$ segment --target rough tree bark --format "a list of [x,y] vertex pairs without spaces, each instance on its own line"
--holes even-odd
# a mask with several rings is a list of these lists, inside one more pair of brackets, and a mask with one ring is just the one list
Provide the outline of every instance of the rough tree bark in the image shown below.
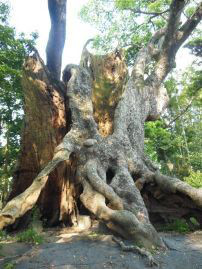
[[[56,220],[64,221],[69,219],[71,224],[78,222],[78,215],[83,213],[81,204],[90,212],[101,221],[105,222],[107,226],[124,237],[129,238],[148,249],[153,246],[165,248],[164,243],[156,231],[152,223],[165,221],[169,218],[194,216],[202,226],[202,189],[195,189],[176,178],[171,178],[161,174],[158,170],[144,154],[144,124],[146,120],[157,120],[168,104],[168,96],[162,83],[169,72],[173,69],[176,52],[200,21],[202,16],[202,3],[191,17],[178,30],[179,20],[186,1],[173,0],[170,9],[170,15],[167,27],[158,31],[152,38],[146,47],[142,48],[136,58],[132,73],[128,75],[122,51],[117,51],[103,57],[90,54],[85,47],[81,65],[67,65],[63,73],[64,85],[54,81],[38,55],[29,58],[25,66],[24,87],[27,92],[26,105],[29,116],[28,123],[33,125],[26,129],[30,135],[25,145],[30,148],[30,152],[40,148],[39,159],[42,163],[36,166],[38,170],[31,174],[36,155],[27,157],[27,167],[31,169],[25,174],[30,186],[24,192],[25,186],[20,189],[14,185],[14,196],[20,194],[8,202],[0,214],[0,230],[20,218],[38,202],[43,210],[45,200],[53,206],[50,210],[55,210],[55,202],[57,210]],[[150,75],[145,78],[145,70],[149,61],[155,61],[155,66]],[[34,131],[41,133],[42,142],[34,140]],[[36,110],[33,114],[32,99],[39,103]],[[45,117],[38,127],[35,120],[38,117]],[[156,45],[163,35],[164,41],[161,48]],[[49,138],[54,133],[55,143],[48,144]],[[19,168],[20,179],[15,182],[23,181],[24,175]],[[49,220],[53,217],[46,214],[46,206],[43,213]],[[50,183],[55,189],[50,192]],[[68,190],[64,191],[65,183]],[[66,203],[61,207],[61,201]],[[40,168],[41,172],[35,177]],[[15,188],[19,190],[17,194]]]

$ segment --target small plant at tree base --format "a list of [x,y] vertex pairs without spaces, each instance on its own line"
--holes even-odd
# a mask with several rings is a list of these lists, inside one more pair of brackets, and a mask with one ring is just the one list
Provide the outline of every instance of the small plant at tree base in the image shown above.
[[10,235],[7,233],[6,232],[6,231],[1,230],[0,233],[0,242],[3,241],[15,241],[16,240],[14,235]]
[[39,208],[36,206],[35,205],[32,209],[32,222],[34,222],[40,220],[41,216],[41,214]]
[[190,232],[190,230],[189,226],[186,222],[186,221],[181,219],[177,219],[172,223],[168,224],[164,226],[163,230],[166,231],[175,231],[181,233],[185,233]]
[[190,221],[194,226],[199,228],[200,226],[199,222],[194,218],[192,217],[191,216]]
[[6,232],[1,230],[0,233],[0,241],[1,241],[7,238],[7,236]]
[[34,229],[30,228],[20,233],[16,236],[17,240],[17,242],[24,242],[38,244],[42,244],[44,240],[43,241],[43,236],[42,236],[35,231]]
[[3,266],[3,269],[14,269],[15,267],[15,263],[11,262],[7,263]]
[[3,247],[1,243],[0,246],[0,257],[4,257],[5,255],[1,252]]

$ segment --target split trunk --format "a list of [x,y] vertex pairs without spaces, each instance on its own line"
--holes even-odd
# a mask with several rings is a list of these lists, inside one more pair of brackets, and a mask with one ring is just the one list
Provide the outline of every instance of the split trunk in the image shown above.
[[[168,103],[168,97],[165,89],[157,80],[149,79],[143,80],[139,72],[143,57],[137,58],[131,75],[129,77],[122,50],[103,56],[97,56],[87,53],[79,65],[68,65],[63,72],[63,82],[59,82],[53,78],[37,53],[33,56],[28,58],[24,66],[23,85],[25,100],[25,121],[22,139],[22,149],[14,176],[13,187],[9,197],[9,202],[0,214],[0,229],[10,224],[18,227],[25,223],[31,209],[36,203],[40,210],[42,219],[47,226],[62,224],[66,226],[78,225],[82,215],[87,215],[105,223],[109,228],[126,238],[131,239],[147,248],[154,246],[165,247],[154,227],[174,219],[195,217],[202,226],[202,190],[192,188],[180,180],[162,175],[158,170],[144,154],[144,121],[157,119]],[[148,53],[143,49],[142,54]]]

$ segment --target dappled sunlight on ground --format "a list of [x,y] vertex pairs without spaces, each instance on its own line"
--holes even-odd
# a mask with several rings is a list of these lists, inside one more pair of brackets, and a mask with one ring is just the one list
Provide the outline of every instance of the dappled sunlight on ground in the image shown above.
[[[3,264],[7,263],[11,263],[15,264],[15,269],[53,268],[56,269],[101,269],[107,268],[122,269],[126,268],[131,269],[144,269],[148,268],[147,260],[136,253],[128,252],[123,252],[117,244],[112,240],[112,236],[107,228],[101,224],[95,223],[89,230],[76,230],[76,228],[55,228],[47,229],[42,232],[44,239],[44,243],[40,245],[33,245],[24,243],[12,242],[3,242],[0,251],[0,268],[4,269]],[[169,248],[166,252],[158,252],[154,253],[154,257],[159,263],[161,269],[202,269],[202,231],[183,235],[175,233],[160,233]],[[130,242],[125,241],[126,245]]]

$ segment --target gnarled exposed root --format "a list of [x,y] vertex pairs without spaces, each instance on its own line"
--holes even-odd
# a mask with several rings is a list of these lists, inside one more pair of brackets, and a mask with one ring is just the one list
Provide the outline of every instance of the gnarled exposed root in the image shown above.
[[158,172],[156,172],[154,176],[154,179],[158,186],[165,192],[169,193],[173,193],[180,192],[186,195],[192,199],[195,203],[197,205],[200,207],[202,207],[202,188],[197,189],[180,180],[176,178],[169,177],[161,174]]
[[[80,182],[82,183],[84,190],[80,197],[81,200],[85,207],[98,217],[100,219],[106,222],[107,226],[126,238],[129,238],[142,245],[147,248],[158,247],[164,247],[164,244],[151,224],[143,200],[139,191],[136,187],[129,173],[126,168],[117,166],[117,169],[113,167],[118,172],[114,176],[110,184],[107,184],[104,176],[102,179],[98,172],[101,165],[96,157],[96,147],[93,149],[88,149],[83,152],[86,156],[85,160],[90,158],[86,163],[84,163],[79,174],[80,176]],[[94,160],[90,157],[94,154]],[[108,157],[102,155],[103,159]],[[108,162],[110,164],[109,159]]]
[[113,235],[113,240],[120,245],[121,249],[124,251],[129,251],[136,252],[143,256],[146,256],[147,257],[149,262],[149,266],[154,266],[154,265],[158,266],[158,264],[156,260],[155,260],[150,252],[144,249],[134,245],[126,246],[123,241],[114,236]]
[[123,204],[119,196],[114,192],[113,188],[106,184],[99,176],[97,170],[98,172],[98,166],[99,166],[98,162],[94,159],[93,160],[91,159],[86,163],[86,167],[87,177],[92,187],[101,194],[108,200],[109,200],[112,207],[118,209],[123,209]]

